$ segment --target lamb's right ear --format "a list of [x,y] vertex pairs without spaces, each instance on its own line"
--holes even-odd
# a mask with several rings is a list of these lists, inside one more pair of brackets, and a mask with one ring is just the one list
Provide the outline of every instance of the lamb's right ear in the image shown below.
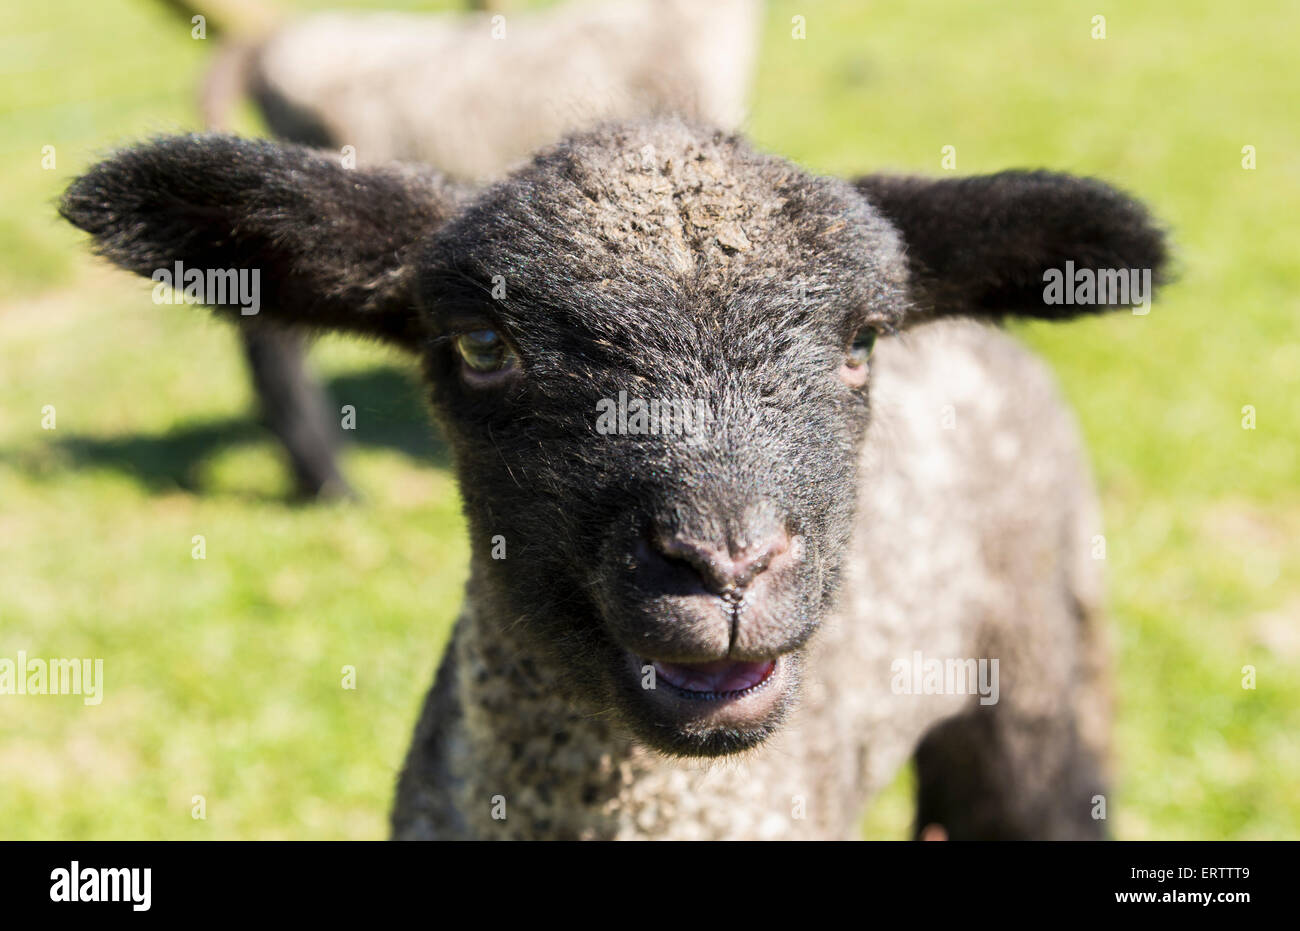
[[[422,241],[451,216],[457,207],[458,190],[435,176],[408,168],[346,169],[337,157],[295,146],[223,135],[171,136],[125,150],[96,165],[70,185],[59,208],[64,218],[93,236],[97,250],[118,265],[145,276],[171,272],[179,261],[184,270],[255,270],[259,301],[269,318],[293,324],[358,332],[414,349],[423,337],[414,305],[415,256]],[[220,308],[238,314],[242,302],[235,288]]]

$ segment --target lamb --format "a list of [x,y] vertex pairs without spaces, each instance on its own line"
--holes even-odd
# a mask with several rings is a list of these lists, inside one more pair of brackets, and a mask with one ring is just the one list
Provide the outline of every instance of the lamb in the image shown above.
[[[459,179],[482,182],[496,177],[540,146],[605,120],[674,113],[733,130],[743,121],[756,53],[761,0],[623,0],[614,4],[579,0],[540,12],[512,14],[495,21],[487,14],[328,13],[288,22],[257,41],[235,39],[217,60],[202,94],[205,125],[227,130],[231,105],[242,91],[250,92],[271,132],[281,139],[326,148],[352,147],[361,162],[418,161]],[[310,497],[346,494],[349,488],[336,462],[337,435],[324,393],[305,370],[302,344],[295,334],[245,322],[240,332],[267,423],[287,450],[300,494]]]
[[[947,180],[869,175],[852,182],[813,176],[726,133],[670,119],[606,125],[553,146],[499,184],[476,190],[417,166],[344,170],[335,158],[300,147],[214,135],[171,136],[130,148],[95,166],[70,186],[60,209],[112,261],[143,276],[161,266],[260,268],[267,301],[289,324],[377,337],[419,356],[436,419],[450,444],[471,540],[471,574],[462,611],[415,730],[391,814],[395,838],[851,838],[862,806],[913,755],[918,773],[917,829],[939,824],[951,838],[1102,838],[1109,695],[1098,569],[1089,551],[1100,524],[1080,441],[1046,369],[991,323],[1009,315],[1060,319],[1108,307],[1045,303],[1042,279],[1053,268],[1165,271],[1165,239],[1142,205],[1101,182],[1035,170]],[[623,392],[630,399],[702,399],[708,422],[694,433],[595,430],[596,416]],[[903,681],[936,661],[946,670],[992,670],[996,690],[946,680]]]

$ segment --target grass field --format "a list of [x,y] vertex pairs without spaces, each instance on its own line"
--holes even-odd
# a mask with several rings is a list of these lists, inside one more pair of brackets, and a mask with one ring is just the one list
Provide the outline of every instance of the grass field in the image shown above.
[[[56,221],[52,200],[98,152],[147,133],[197,127],[192,93],[211,48],[152,0],[51,0],[0,6],[0,656],[104,657],[104,700],[0,695],[0,838],[370,838],[383,836],[392,780],[458,603],[467,562],[456,491],[403,360],[371,347],[324,339],[312,357],[338,399],[359,409],[358,431],[345,463],[365,503],[302,508],[286,501],[286,471],[251,416],[252,395],[231,328],[200,313],[151,304],[147,284],[88,259],[79,234]],[[1201,0],[1115,4],[1103,40],[1092,39],[1092,8],[1011,0],[994,4],[925,0],[900,5],[770,1],[751,131],[761,145],[826,173],[890,169],[939,174],[942,146],[956,146],[958,174],[1042,165],[1105,177],[1143,196],[1173,231],[1181,277],[1149,314],[1017,329],[1054,364],[1089,441],[1105,507],[1118,708],[1115,787],[1108,810],[1115,835],[1135,839],[1300,838],[1300,141],[1296,47],[1300,6],[1276,0],[1231,9]],[[866,817],[868,837],[904,837],[910,813],[905,772]],[[791,39],[792,16],[806,16],[807,39]],[[340,688],[343,666],[356,667],[357,689]],[[439,5],[390,0],[367,5],[414,9]],[[367,4],[279,2],[286,9]],[[1257,689],[1241,687],[1245,665],[1256,667]],[[1242,169],[1245,145],[1255,146],[1257,169]],[[206,559],[192,559],[193,536],[204,536]],[[42,429],[45,406],[54,406],[56,429]],[[206,819],[192,818],[195,795],[204,797]]]

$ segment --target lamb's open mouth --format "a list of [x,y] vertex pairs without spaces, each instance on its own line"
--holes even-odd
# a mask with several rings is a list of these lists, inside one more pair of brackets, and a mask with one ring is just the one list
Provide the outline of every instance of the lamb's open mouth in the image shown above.
[[701,663],[676,663],[656,661],[650,662],[660,683],[665,684],[687,698],[706,701],[715,701],[738,698],[762,688],[771,681],[777,662],[774,658],[761,661],[734,661],[726,659]]
[[798,656],[790,652],[759,660],[716,660],[704,662],[678,662],[643,658],[629,651],[625,653],[629,677],[624,680],[626,692],[634,697],[629,708],[640,736],[653,746],[670,753],[698,756],[719,756],[753,747],[772,733],[789,708],[797,682]]

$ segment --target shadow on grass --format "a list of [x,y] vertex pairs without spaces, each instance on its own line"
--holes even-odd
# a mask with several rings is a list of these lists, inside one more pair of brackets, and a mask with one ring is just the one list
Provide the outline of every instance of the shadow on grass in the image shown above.
[[[194,492],[203,492],[202,467],[206,460],[225,449],[254,444],[278,444],[274,436],[251,413],[246,417],[235,417],[187,425],[161,434],[136,434],[110,438],[75,436],[56,440],[57,449],[75,466],[108,467],[130,476],[152,490],[182,489]],[[428,466],[445,467],[450,463],[446,449],[429,418],[421,392],[403,370],[395,367],[381,367],[335,377],[325,384],[331,398],[344,398],[356,408],[356,430],[340,430],[343,445],[395,449]]]

